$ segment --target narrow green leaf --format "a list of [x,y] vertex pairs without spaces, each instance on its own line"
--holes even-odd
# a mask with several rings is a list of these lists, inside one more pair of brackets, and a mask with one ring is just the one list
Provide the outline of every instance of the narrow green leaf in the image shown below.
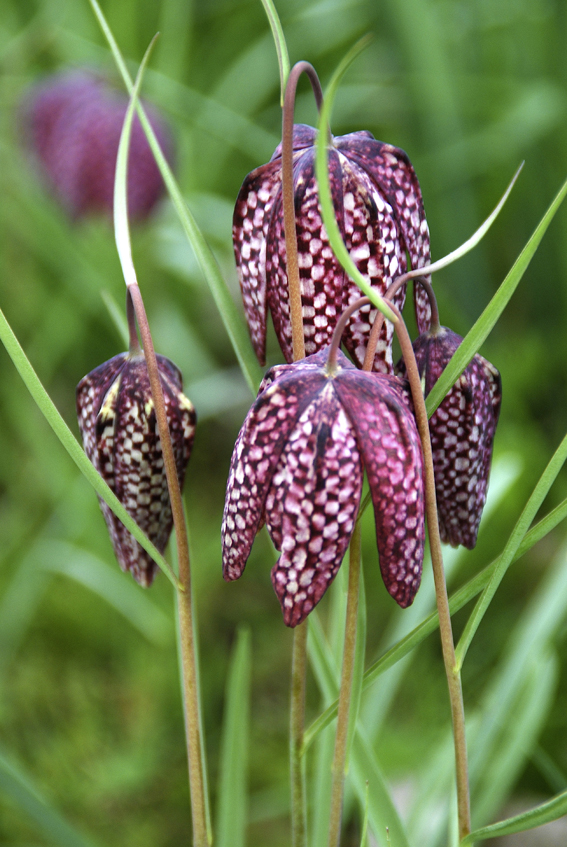
[[263,6],[271,28],[278,59],[281,95],[280,96],[280,104],[283,109],[284,99],[286,85],[290,70],[290,60],[284,33],[276,8],[272,0],[261,0]]
[[113,206],[115,239],[126,286],[138,284],[132,255],[127,202],[127,177],[129,152],[132,124],[146,66],[158,35],[155,35],[149,45],[140,65],[133,88],[130,95],[130,100],[125,114],[118,147],[114,186],[114,202]]
[[[178,185],[166,160],[141,104],[137,103],[137,113],[173,203],[179,216],[184,231],[202,269],[230,339],[238,361],[252,393],[255,395],[263,374],[253,352],[246,327],[227,286],[215,257],[195,221],[184,200]],[[97,1],[89,0],[103,32],[107,40],[127,90],[131,95],[133,88],[132,80],[117,44]]]
[[538,247],[548,227],[567,193],[567,180],[553,201],[506,277],[486,308],[475,323],[455,353],[439,379],[426,399],[426,405],[429,417],[436,410],[452,386],[488,336],[513,294]]
[[368,36],[358,41],[341,62],[332,77],[325,95],[319,118],[315,166],[320,205],[324,224],[332,250],[345,271],[379,310],[389,319],[395,321],[395,316],[376,290],[372,288],[360,272],[351,257],[341,235],[337,222],[331,193],[328,166],[327,138],[333,102],[339,84],[346,70],[363,49],[368,45],[370,39]]
[[469,618],[455,651],[457,668],[461,668],[468,649],[473,638],[491,601],[495,594],[509,566],[512,562],[529,527],[553,483],[567,458],[567,435],[566,435],[543,473],[517,522],[492,574],[489,581]]
[[367,841],[368,819],[368,807],[369,787],[367,781],[366,788],[364,807],[363,823],[360,842],[360,847],[367,847],[368,843]]
[[19,806],[28,818],[34,821],[43,836],[59,847],[95,847],[94,842],[90,839],[83,836],[61,816],[35,788],[19,768],[0,753],[0,790]]
[[54,432],[77,466],[95,490],[164,572],[173,585],[177,588],[177,579],[168,563],[138,526],[94,467],[75,438],[55,406],[38,377],[1,310],[0,311],[0,338],[31,395]]
[[550,800],[528,811],[491,825],[475,830],[461,841],[461,845],[471,845],[476,841],[508,835],[538,827],[551,822],[567,814],[567,791],[565,791]]
[[[438,612],[432,612],[415,628],[386,652],[365,671],[363,679],[363,690],[374,683],[377,678],[407,655],[438,628]],[[556,526],[567,517],[567,497],[525,535],[513,558],[513,563],[519,559]],[[487,586],[501,559],[501,555],[450,597],[450,610],[452,614],[456,613]],[[337,716],[338,701],[334,701],[305,731],[304,746],[306,750],[320,732]]]
[[251,640],[249,630],[241,628],[238,633],[231,660],[226,692],[220,763],[220,779],[215,844],[219,847],[244,847],[247,818],[247,774],[249,734],[249,715],[251,664]]

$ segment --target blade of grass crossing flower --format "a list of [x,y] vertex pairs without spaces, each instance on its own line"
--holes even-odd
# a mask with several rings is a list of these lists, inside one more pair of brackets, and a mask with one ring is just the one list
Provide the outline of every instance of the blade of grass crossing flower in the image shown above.
[[125,116],[120,137],[117,157],[114,188],[114,227],[116,244],[126,285],[136,284],[137,280],[132,255],[128,217],[127,196],[127,180],[128,162],[132,124],[145,69],[158,35],[156,34],[150,43],[140,65]]
[[488,584],[484,590],[468,620],[463,633],[456,648],[456,659],[457,667],[461,669],[469,646],[481,622],[484,615],[519,547],[528,529],[567,458],[567,435],[566,435],[543,473],[525,507],[500,557]]
[[[162,152],[142,105],[138,103],[136,110],[162,176],[187,238],[196,256],[212,294],[232,344],[235,354],[251,392],[255,395],[263,375],[251,347],[248,332],[234,302],[221,272],[217,261],[188,208],[173,174]],[[128,92],[131,94],[133,87],[132,80],[120,51],[97,1],[89,0],[96,17],[107,40]]]
[[65,820],[63,816],[47,802],[18,767],[7,759],[0,752],[0,789],[3,795],[7,796],[19,807],[29,820],[33,820],[43,837],[59,847],[95,847],[95,842],[83,836]]
[[226,691],[224,720],[222,732],[220,775],[215,843],[219,847],[244,847],[247,818],[247,753],[249,741],[249,713],[251,666],[251,641],[250,632],[246,629],[239,629],[231,660]]
[[331,193],[328,169],[327,136],[333,102],[339,83],[349,66],[363,49],[368,45],[370,38],[367,36],[359,41],[349,52],[339,65],[332,78],[325,95],[319,118],[315,165],[320,205],[324,224],[332,250],[343,268],[375,306],[389,319],[395,322],[396,318],[383,300],[362,276],[351,257],[342,238],[336,219]]
[[[438,619],[437,612],[433,612],[409,633],[394,645],[366,670],[363,677],[363,690],[370,686],[386,671],[406,656],[438,628]],[[567,517],[567,497],[526,534],[513,559],[514,563]],[[487,586],[502,557],[498,558],[456,592],[450,597],[450,609],[452,614],[456,613]],[[304,745],[307,750],[319,733],[336,717],[338,704],[336,700],[316,719],[306,731]]]
[[98,494],[158,565],[175,587],[177,587],[177,578],[167,562],[141,530],[93,466],[55,406],[38,377],[7,321],[0,309],[0,338],[34,400],[61,443],[80,470]]
[[529,830],[551,822],[567,814],[567,791],[565,791],[550,800],[528,811],[486,827],[480,828],[470,833],[461,843],[462,847],[473,844],[477,841],[499,837]]
[[426,405],[429,417],[436,410],[451,387],[479,349],[497,321],[513,294],[538,247],[546,231],[567,193],[567,180],[558,193],[496,293],[464,339],[439,379],[426,399]]
[[261,0],[265,12],[271,28],[278,60],[281,93],[280,98],[280,104],[283,109],[285,89],[290,70],[290,64],[289,55],[282,26],[276,9],[272,0]]

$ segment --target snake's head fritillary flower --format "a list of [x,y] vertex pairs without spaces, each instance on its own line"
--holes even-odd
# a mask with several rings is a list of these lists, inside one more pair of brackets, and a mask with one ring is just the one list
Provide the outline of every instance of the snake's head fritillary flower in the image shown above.
[[397,377],[360,371],[340,352],[335,366],[328,366],[326,350],[295,363],[276,366],[267,375],[240,432],[231,461],[222,528],[224,579],[234,580],[242,575],[256,533],[264,520],[280,556],[272,571],[272,582],[288,626],[300,624],[320,600],[337,572],[350,540],[359,509],[364,467],[369,481],[374,508],[380,567],[387,590],[402,608],[410,605],[420,584],[424,542],[423,464],[420,441],[412,413]]
[[[495,431],[499,416],[502,394],[500,374],[482,355],[476,354],[429,421],[432,448],[441,540],[454,546],[462,545],[470,549],[475,546],[480,522],[486,498]],[[426,396],[434,386],[462,341],[461,337],[445,327],[440,327],[418,337],[413,345]],[[406,371],[401,362],[398,366],[400,374]]]
[[[30,91],[24,109],[24,117],[26,142],[37,160],[48,184],[72,218],[77,219],[93,213],[112,216],[115,167],[120,136],[128,101],[126,96],[113,92],[103,78],[86,71],[72,71],[48,78]],[[128,165],[128,208],[131,219],[142,219],[147,217],[163,193],[163,181],[137,116],[133,122]],[[170,133],[164,122],[152,109],[147,108],[148,116],[167,158],[171,158],[172,148]]]
[[[156,418],[144,356],[140,353],[132,354],[122,353],[104,363],[82,379],[77,388],[77,409],[79,425],[86,454],[129,513],[161,553],[165,550],[171,531],[173,521],[160,440],[156,425]],[[182,487],[193,442],[196,418],[194,408],[182,391],[182,377],[177,367],[165,357],[157,356],[158,366],[173,446],[179,483]],[[120,568],[131,573],[138,582],[147,588],[153,580],[158,566],[101,499],[101,506]]]
[[[329,151],[329,170],[332,196],[338,223],[343,239],[359,271],[380,294],[384,295],[392,281],[406,270],[406,253],[413,267],[421,267],[430,261],[429,236],[418,180],[406,154],[400,149],[376,140],[369,132],[361,131],[332,139]],[[286,361],[293,361],[282,200],[282,149],[280,144],[269,162],[250,173],[245,179],[237,199],[233,221],[233,240],[245,311],[255,351],[261,364],[265,359],[267,309],[271,312],[276,333]],[[337,319],[349,304],[360,297],[360,290],[344,272],[330,248],[320,211],[314,165],[317,131],[309,126],[295,125],[293,139],[293,172],[299,267],[303,309],[303,323],[306,355],[313,354],[329,345]],[[359,366],[363,364],[367,340],[376,312],[373,307],[366,306],[350,319],[343,337],[346,349]],[[392,373],[392,326],[386,321],[377,349],[374,368],[385,373]],[[429,303],[418,285],[418,321],[421,330],[429,327]],[[397,294],[393,302],[402,309],[405,297],[405,286]]]

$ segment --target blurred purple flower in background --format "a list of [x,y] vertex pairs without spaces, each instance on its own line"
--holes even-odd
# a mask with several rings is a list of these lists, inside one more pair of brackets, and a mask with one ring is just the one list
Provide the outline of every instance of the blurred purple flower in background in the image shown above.
[[[77,219],[93,213],[112,215],[115,166],[120,135],[128,101],[127,97],[112,90],[104,78],[90,71],[74,70],[51,76],[40,83],[29,93],[24,106],[24,128],[26,141],[39,163],[47,183],[73,219]],[[164,187],[162,179],[137,116],[132,127],[128,174],[128,208],[131,219],[146,218],[162,195]],[[171,159],[173,146],[170,133],[164,121],[150,108],[145,107],[150,121],[167,158]]]

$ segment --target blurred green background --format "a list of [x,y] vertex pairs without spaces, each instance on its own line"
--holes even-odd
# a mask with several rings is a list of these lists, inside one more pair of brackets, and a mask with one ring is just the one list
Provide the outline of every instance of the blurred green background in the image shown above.
[[[171,589],[162,576],[147,593],[118,571],[95,496],[53,436],[2,348],[0,352],[0,751],[75,828],[108,847],[171,847],[189,842],[190,820]],[[434,279],[443,322],[463,336],[486,305],[567,176],[567,5],[560,0],[279,0],[278,6],[292,59],[312,61],[324,84],[348,48],[368,31],[375,40],[350,70],[336,100],[333,123],[335,135],[363,128],[407,151],[420,178],[435,259],[467,239],[493,208],[522,158],[527,163],[509,202],[480,247]],[[253,649],[250,764],[249,845],[278,847],[289,842],[287,770],[288,675],[291,642],[268,578],[275,557],[267,537],[260,534],[243,579],[232,585],[221,581],[219,532],[226,474],[234,440],[251,399],[203,277],[169,201],[164,201],[151,220],[133,231],[134,256],[158,351],[176,361],[201,418],[186,485],[200,634],[204,716],[212,793],[215,797],[225,681],[231,647],[240,622],[251,627]],[[0,0],[0,305],[64,418],[77,434],[73,394],[80,377],[124,348],[102,295],[123,306],[124,288],[111,229],[105,220],[70,223],[35,174],[21,135],[19,105],[29,86],[51,71],[86,65],[104,70],[121,87],[113,63],[87,0]],[[270,158],[280,134],[279,75],[271,35],[259,0],[114,0],[101,4],[133,72],[156,30],[162,32],[144,82],[144,94],[171,122],[176,144],[176,173],[184,194],[238,299],[230,236],[232,205],[245,174]],[[546,798],[567,785],[567,657],[565,645],[567,594],[558,590],[565,569],[564,526],[511,568],[472,646],[464,671],[465,703],[477,729],[494,709],[504,671],[517,680],[487,749],[493,756],[478,776],[473,795],[479,826],[498,815],[509,797]],[[477,550],[454,558],[454,588],[500,552],[533,486],[565,431],[567,338],[567,209],[560,209],[512,301],[481,352],[501,370],[505,397],[497,437],[492,510],[482,525]],[[451,753],[446,744],[449,716],[438,640],[432,636],[408,662],[381,678],[365,704],[365,721],[416,845],[446,843],[444,830],[430,823],[450,791],[434,774],[451,772]],[[426,594],[408,614],[396,608],[379,580],[372,517],[364,525],[369,661],[431,606]],[[0,843],[20,846],[52,843],[0,777]],[[295,119],[312,124],[317,116],[306,81],[300,87]],[[546,512],[567,495],[564,472],[545,503]],[[309,679],[308,718],[317,715],[321,702],[314,680]],[[359,824],[353,815],[344,844],[358,844]],[[332,628],[332,598],[320,604],[322,619]],[[466,619],[464,611],[455,618],[457,634]],[[269,362],[279,361],[273,337]]]

